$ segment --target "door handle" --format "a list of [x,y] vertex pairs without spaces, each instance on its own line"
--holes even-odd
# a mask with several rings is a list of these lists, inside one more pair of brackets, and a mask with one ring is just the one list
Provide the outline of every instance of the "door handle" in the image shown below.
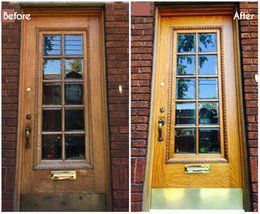
[[163,141],[162,133],[162,129],[164,125],[164,121],[161,117],[158,122],[158,141]]
[[30,136],[32,129],[29,125],[25,127],[25,131],[26,141],[25,148],[28,148],[26,149],[30,148]]

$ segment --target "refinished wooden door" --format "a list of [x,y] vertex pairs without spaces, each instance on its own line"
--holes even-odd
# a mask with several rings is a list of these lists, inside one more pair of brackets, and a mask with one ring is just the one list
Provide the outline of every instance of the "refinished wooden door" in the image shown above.
[[32,14],[31,20],[22,22],[22,40],[20,92],[19,111],[18,172],[19,176],[17,180],[18,204],[20,204],[20,210],[36,210],[85,211],[89,210],[98,211],[110,209],[109,184],[109,168],[108,146],[106,134],[105,89],[104,82],[102,12],[99,8],[87,11],[83,9],[62,11],[58,10],[34,10],[25,10],[24,12]]
[[153,96],[153,112],[151,126],[151,142],[154,148],[152,174],[152,188],[242,188],[242,176],[241,133],[239,121],[240,109],[238,91],[236,86],[237,76],[235,67],[234,28],[234,22],[231,15],[203,15],[195,13],[189,16],[184,13],[171,16],[166,11],[165,16],[161,15],[158,21],[157,32],[156,63]]

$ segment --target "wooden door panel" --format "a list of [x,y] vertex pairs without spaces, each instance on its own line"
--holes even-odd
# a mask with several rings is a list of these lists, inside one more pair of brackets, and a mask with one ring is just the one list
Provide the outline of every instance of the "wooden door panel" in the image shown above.
[[[221,187],[225,188],[230,187],[230,180],[229,165],[227,164],[223,164],[216,163],[214,164],[210,164],[211,166],[211,171],[215,173],[203,174],[185,174],[183,164],[171,164],[166,166],[165,171],[165,186],[169,188],[180,188],[187,187],[191,188],[196,187],[207,188],[211,187],[212,188],[218,186],[216,187]],[[228,173],[223,173],[223,172],[227,172]]]
[[[233,25],[231,16],[178,16],[171,17],[168,13],[167,17],[162,15],[158,21],[158,27],[156,55],[157,57],[156,62],[154,86],[154,100],[153,105],[154,113],[151,124],[154,148],[152,178],[152,188],[209,188],[235,188],[242,187],[241,156],[240,134],[238,122],[238,92],[236,86],[236,76],[234,54]],[[196,39],[201,35],[208,33],[215,33],[217,40],[217,45],[216,50],[207,54],[217,55],[217,75],[209,77],[198,74],[198,65],[195,66],[195,73],[187,77],[193,78],[197,81],[201,78],[218,78],[218,99],[211,101],[219,104],[219,122],[220,138],[220,154],[203,154],[199,152],[195,154],[176,154],[174,148],[175,134],[175,119],[176,85],[174,82],[178,78],[183,78],[186,76],[176,75],[177,63],[177,56],[194,56],[197,61],[199,56],[203,56],[201,52],[197,50],[199,41],[194,43],[195,53],[186,52],[182,53],[177,53],[177,34],[194,34]],[[189,174],[185,173],[185,165],[190,165],[192,164],[198,165],[205,164],[211,166],[211,172],[206,174]],[[165,121],[162,131],[163,141],[158,141],[158,122],[160,118]],[[185,102],[204,102],[204,100],[200,101],[197,97],[199,92],[195,90],[196,98]],[[198,135],[199,128],[204,129],[197,121],[194,126]],[[196,114],[196,120],[198,120],[199,113]],[[164,111],[158,111],[163,108]],[[197,140],[200,137],[195,136]],[[208,127],[215,127],[213,125]]]
[[[36,10],[25,11],[33,15],[31,21],[22,23],[22,65],[20,94],[19,125],[21,136],[19,140],[21,173],[19,186],[21,202],[21,210],[48,210],[48,200],[52,199],[53,210],[104,210],[110,208],[109,187],[109,160],[107,144],[105,89],[104,85],[105,77],[103,64],[102,25],[102,11],[98,9],[87,11],[61,11],[56,14],[51,11],[40,12]],[[42,135],[47,136],[61,136],[61,155],[55,159],[42,158]],[[42,112],[44,108],[50,110],[58,108],[61,113],[61,131],[46,131],[42,130],[43,116]],[[69,110],[76,110],[82,108],[83,116],[83,131],[65,130],[65,117]],[[60,84],[61,92],[57,99],[62,99],[61,104],[43,104],[43,87],[46,83],[50,85]],[[75,136],[81,136],[84,142],[84,151],[79,151],[85,155],[79,158],[67,158],[69,142],[65,139]],[[59,60],[61,77],[57,79],[43,79],[44,59]],[[70,62],[82,62],[81,67],[82,77],[75,79],[66,79],[65,62],[70,59],[78,59]],[[82,87],[80,104],[66,104],[65,94],[70,92],[65,91],[65,87],[70,85]],[[54,50],[55,44],[61,51],[52,56],[47,54],[43,51],[44,39],[46,35],[58,35],[61,39],[54,43],[50,43],[50,50]],[[54,181],[51,176],[53,171],[75,171],[77,179]],[[25,130],[26,126],[32,127],[29,138],[30,147],[26,149],[25,144],[26,135]],[[65,52],[65,39],[71,37],[71,54]],[[75,138],[70,141],[74,152],[77,146]],[[57,65],[52,65],[49,70],[56,69]],[[27,114],[31,114],[31,119],[26,119]],[[38,205],[36,207],[31,206],[34,202]],[[73,55],[75,49],[77,55]],[[52,123],[56,123],[54,117]],[[56,143],[60,143],[60,138]]]

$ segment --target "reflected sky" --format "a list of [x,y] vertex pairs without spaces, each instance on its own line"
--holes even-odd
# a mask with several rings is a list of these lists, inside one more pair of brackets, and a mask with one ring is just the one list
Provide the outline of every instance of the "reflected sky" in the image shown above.
[[217,50],[217,38],[216,33],[200,33],[198,34],[199,38],[199,52],[216,52]]
[[44,36],[44,55],[60,55],[61,53],[61,35],[48,35]]
[[55,59],[46,59],[48,60],[44,60],[43,67],[44,75],[44,79],[60,79],[61,77],[61,60]]
[[177,59],[177,74],[180,75],[186,75],[195,74],[195,56],[178,56]]
[[65,54],[68,55],[82,55],[83,38],[82,35],[65,35]]
[[216,99],[218,98],[217,87],[217,78],[199,78],[199,99]]
[[199,74],[203,75],[212,74],[217,74],[217,56],[215,55],[203,55],[199,56]]

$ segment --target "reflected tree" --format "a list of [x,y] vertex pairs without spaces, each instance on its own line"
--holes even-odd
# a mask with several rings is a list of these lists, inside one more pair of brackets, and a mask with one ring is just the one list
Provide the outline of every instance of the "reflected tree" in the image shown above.
[[195,34],[178,34],[178,43],[177,41],[178,48],[178,52],[194,52],[195,50]]
[[[177,42],[178,52],[194,52],[195,48],[195,34],[178,34],[178,40]],[[190,64],[191,66],[192,62],[192,58],[189,56],[181,56],[183,57],[178,57],[177,67],[177,71],[178,75],[186,75],[186,72],[187,66],[183,64],[186,60],[187,64]],[[180,78],[177,80],[178,90],[178,96],[179,98],[183,98],[187,92],[189,88],[189,85],[191,81],[187,79]],[[214,38],[213,38],[215,34],[199,34],[199,42],[203,44],[206,48],[210,46],[214,46],[215,44]],[[200,56],[199,65],[201,68],[205,62],[209,59],[205,56]],[[199,48],[199,51],[201,51],[201,48]]]
[[68,63],[69,65],[69,69],[67,69],[68,73],[67,71],[66,78],[81,78],[82,76],[82,67],[81,60],[72,60]]

